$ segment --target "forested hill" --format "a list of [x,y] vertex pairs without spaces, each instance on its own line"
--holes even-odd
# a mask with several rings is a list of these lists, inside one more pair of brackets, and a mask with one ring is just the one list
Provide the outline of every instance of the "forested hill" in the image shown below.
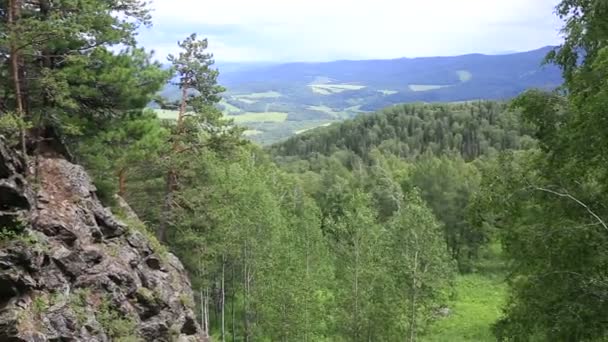
[[361,115],[345,122],[309,131],[293,137],[282,143],[276,144],[269,148],[275,156],[290,156],[305,157],[318,153],[326,155],[345,149],[364,157],[375,148],[403,157],[414,157],[428,151],[438,154],[452,151],[462,155],[464,159],[471,160],[479,156],[499,150],[528,148],[534,146],[534,139],[530,137],[533,131],[519,120],[520,115],[509,108],[509,104],[502,102],[480,101],[472,103],[450,104],[407,104],[391,107],[370,115]]

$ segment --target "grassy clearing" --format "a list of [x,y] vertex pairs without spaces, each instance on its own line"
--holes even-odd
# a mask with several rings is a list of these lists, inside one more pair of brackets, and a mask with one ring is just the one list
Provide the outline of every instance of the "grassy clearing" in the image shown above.
[[[229,113],[225,113],[225,117],[229,119],[233,119],[235,123],[264,122],[284,122],[287,118],[288,114],[281,112],[262,112],[258,113],[250,112],[245,112],[245,113],[236,115]],[[162,119],[175,120],[177,119],[178,111],[172,110],[167,110],[157,109],[156,111],[159,118]]]
[[244,100],[254,100],[273,98],[278,98],[282,96],[284,96],[280,93],[275,91],[268,91],[266,92],[262,92],[246,94],[234,95],[235,98],[241,101],[245,102]]
[[392,95],[398,93],[398,91],[394,90],[378,90],[378,92],[379,92],[386,96],[388,95]]
[[469,71],[465,70],[458,70],[457,73],[459,78],[461,82],[466,82],[472,79],[473,76]]
[[238,115],[227,115],[226,118],[233,119],[235,123],[262,122],[283,122],[287,119],[288,113],[280,112],[266,112],[258,113],[249,112]]
[[265,133],[259,130],[253,129],[248,129],[250,130],[245,130],[243,133],[243,135],[249,137],[257,135],[259,135]]
[[362,85],[348,84],[310,84],[309,86],[313,92],[318,94],[325,95],[337,94],[342,92],[349,91],[359,90],[367,87]]
[[178,115],[178,111],[174,110],[156,109],[155,110],[155,111],[160,119],[167,120],[176,120]]
[[345,110],[345,111],[350,112],[364,112],[361,109],[362,105],[353,105],[355,106],[347,107]]
[[312,127],[295,131],[293,132],[296,134],[300,134],[318,127],[326,127],[332,124],[332,122],[328,122],[330,123],[326,123],[322,124]]
[[502,315],[501,309],[504,305],[507,294],[507,289],[504,279],[505,275],[504,262],[500,256],[500,246],[492,245],[485,253],[485,255],[476,266],[476,273],[457,276],[455,287],[456,296],[448,305],[451,311],[449,316],[438,321],[430,327],[429,332],[420,339],[427,342],[467,342],[471,341],[480,342],[497,341],[491,331],[491,327]]
[[320,105],[318,106],[308,106],[308,109],[325,113],[329,115],[333,118],[335,119],[346,118],[350,116],[344,111],[337,111],[332,108],[329,107],[324,105]]
[[229,114],[239,113],[243,111],[239,108],[229,103],[224,99],[222,99],[220,103],[220,104],[223,108],[223,110]]
[[450,87],[450,85],[431,85],[413,84],[408,85],[408,86],[411,91],[418,92],[428,91],[440,89],[448,87]]
[[239,97],[240,98],[236,98],[236,100],[247,104],[254,104],[260,101],[256,100],[255,100],[247,98]]

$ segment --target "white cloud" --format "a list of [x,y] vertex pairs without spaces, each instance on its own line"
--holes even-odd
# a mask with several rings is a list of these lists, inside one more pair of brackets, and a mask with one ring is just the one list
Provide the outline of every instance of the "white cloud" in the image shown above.
[[344,58],[393,58],[407,56],[449,55],[472,52],[488,52],[510,50],[525,50],[559,42],[557,32],[560,23],[552,12],[557,0],[256,0],[228,0],[212,1],[190,0],[153,0],[155,28],[143,34],[146,47],[158,49],[159,55],[172,51],[175,41],[192,31],[210,37],[210,48],[220,60],[324,60]]

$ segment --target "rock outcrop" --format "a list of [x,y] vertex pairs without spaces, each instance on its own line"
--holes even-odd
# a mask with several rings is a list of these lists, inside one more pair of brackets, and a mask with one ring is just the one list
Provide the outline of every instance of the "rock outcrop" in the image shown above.
[[146,233],[145,227],[133,216],[125,216],[125,223],[118,219],[96,199],[95,189],[83,168],[62,158],[40,157],[35,181],[28,183],[23,175],[26,167],[20,158],[0,140],[0,341],[200,341],[199,330],[192,308],[193,298],[189,280],[180,261]]

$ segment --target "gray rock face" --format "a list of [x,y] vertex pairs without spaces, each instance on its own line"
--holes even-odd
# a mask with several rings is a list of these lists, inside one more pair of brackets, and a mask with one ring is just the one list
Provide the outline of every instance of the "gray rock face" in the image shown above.
[[84,169],[63,159],[43,158],[39,160],[37,185],[29,186],[23,175],[25,167],[22,160],[0,140],[0,232],[17,232],[10,238],[0,238],[0,341],[202,341],[191,304],[193,300],[189,279],[179,260],[150,240],[132,215],[128,216],[129,225],[121,222],[97,200],[94,187]]

